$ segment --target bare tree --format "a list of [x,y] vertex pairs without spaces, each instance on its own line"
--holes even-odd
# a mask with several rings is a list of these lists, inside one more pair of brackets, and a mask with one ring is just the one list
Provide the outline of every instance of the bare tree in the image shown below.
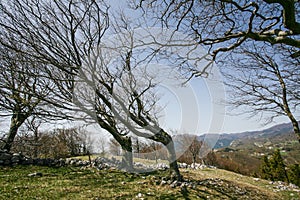
[[57,129],[53,130],[53,134],[58,145],[60,150],[65,151],[67,156],[76,156],[80,155],[81,149],[80,149],[83,142],[80,137],[80,135],[77,129],[75,128],[69,128],[67,129]]
[[196,137],[192,140],[192,142],[189,147],[188,150],[192,157],[194,166],[195,166],[197,159],[198,157],[199,159],[201,147],[203,142],[202,141],[198,141]]
[[[132,53],[135,48],[130,33],[122,36],[121,48],[109,46],[105,49],[102,42],[103,34],[107,31],[108,23],[107,7],[101,0],[89,2],[83,1],[78,2],[70,1],[39,1],[15,0],[6,4],[1,3],[0,7],[1,11],[0,26],[3,30],[0,36],[0,41],[2,45],[38,60],[55,69],[53,74],[50,69],[48,74],[58,86],[57,94],[68,101],[72,98],[73,102],[81,113],[84,113],[87,118],[94,120],[104,129],[108,131],[118,142],[125,152],[124,162],[127,167],[132,168],[132,150],[130,132],[140,137],[149,138],[166,146],[169,152],[170,170],[176,173],[176,178],[181,179],[177,164],[173,140],[171,136],[159,126],[155,115],[153,98],[151,90],[154,86],[151,81],[152,77],[142,76],[143,80],[139,80],[135,74],[133,68],[137,69],[141,62],[131,62],[135,58]],[[16,41],[27,47],[25,50],[14,47],[4,39],[8,35],[13,35]],[[115,55],[107,54],[107,50],[115,52]],[[117,24],[116,30],[121,28]]]
[[[93,49],[97,49],[101,45],[102,38],[108,27],[108,6],[101,0],[89,2],[85,1],[40,1],[14,0],[0,4],[1,15],[0,16],[0,25],[2,29],[0,37],[0,41],[1,45],[11,50],[19,53],[46,65],[46,71],[45,75],[55,83],[56,87],[51,92],[57,96],[55,100],[44,99],[59,108],[67,109],[76,111],[73,102],[73,96],[74,82],[75,78],[83,64],[83,59],[90,57]],[[119,130],[111,123],[113,119],[102,120],[101,118],[94,118],[101,127],[111,133],[114,137],[126,151],[131,152],[131,140],[127,137],[123,137]],[[128,153],[128,159],[123,159],[131,169],[132,163],[130,153]],[[19,44],[26,47],[25,50],[13,44]],[[66,118],[78,118],[82,119],[81,116],[69,116]],[[11,41],[7,41],[8,35]],[[91,118],[95,117],[93,112]],[[110,116],[106,114],[105,118]]]
[[33,140],[31,144],[33,147],[33,157],[36,158],[38,157],[39,146],[43,145],[40,142],[41,135],[39,129],[42,123],[42,120],[37,118],[36,116],[31,117],[33,118],[27,119],[25,126],[26,125],[27,130],[32,132],[33,134]]
[[64,0],[62,1],[40,1],[15,0],[7,2],[0,2],[0,8],[1,12],[0,19],[0,25],[1,29],[0,36],[0,44],[9,51],[16,52],[28,60],[37,62],[44,66],[43,77],[51,79],[55,87],[50,90],[56,98],[54,99],[39,97],[45,101],[57,107],[72,110],[74,107],[72,103],[74,78],[82,64],[82,58],[89,54],[90,49],[100,45],[101,39],[108,27],[108,6],[101,0],[89,2]]
[[[103,121],[109,119],[111,124],[110,127],[114,126],[121,130],[123,135],[127,135],[131,133],[137,136],[149,139],[163,144],[168,149],[169,155],[170,168],[172,172],[175,172],[176,178],[181,179],[180,173],[178,169],[173,141],[171,136],[159,126],[159,124],[155,114],[155,106],[157,102],[154,90],[155,84],[152,77],[147,74],[142,67],[130,61],[134,58],[132,52],[132,45],[125,45],[130,50],[120,55],[121,63],[113,63],[117,65],[115,73],[109,69],[110,63],[98,66],[99,69],[93,67],[92,77],[99,85],[95,86],[94,82],[88,81],[89,87],[95,88],[95,94],[98,99],[96,107],[97,119]],[[134,70],[138,71],[142,69],[144,75],[138,73]],[[116,48],[120,51],[125,51],[121,49]],[[98,61],[103,63],[103,60]],[[85,80],[89,80],[86,77]]]
[[43,65],[37,62],[27,60],[29,59],[18,53],[9,51],[9,49],[2,47],[0,49],[1,53],[0,60],[0,64],[2,69],[0,73],[0,116],[5,117],[10,117],[10,126],[4,144],[1,148],[10,151],[14,139],[17,134],[18,130],[30,116],[52,116],[56,115],[43,99],[47,96],[50,100],[49,92],[52,87],[51,82],[47,79],[42,77],[43,71]]
[[37,158],[45,157],[62,158],[66,157],[82,155],[84,153],[82,147],[86,142],[82,137],[82,135],[78,128],[57,129],[48,131],[42,130],[38,130],[39,125],[38,122],[40,121],[34,121],[30,119],[26,122],[26,126],[22,126],[19,132],[14,141],[14,145],[12,146],[12,150],[23,153],[23,154]]
[[132,163],[132,153],[131,138],[132,134],[158,142],[166,146],[169,152],[170,170],[176,173],[176,178],[181,179],[176,160],[176,156],[172,137],[159,126],[156,114],[156,108],[157,99],[155,93],[155,88],[156,84],[151,75],[147,71],[147,67],[143,64],[143,60],[134,57],[144,50],[139,48],[134,41],[133,32],[127,29],[122,29],[123,26],[117,25],[116,28],[115,37],[110,39],[107,43],[90,51],[90,55],[85,57],[82,61],[82,66],[79,70],[79,76],[76,77],[74,87],[74,94],[73,98],[74,102],[88,118],[97,122],[100,126],[108,131],[121,146],[124,153],[124,162]]
[[[0,7],[1,12],[0,21],[0,25],[2,29],[1,34],[0,41],[2,45],[26,55],[29,55],[34,58],[45,63],[51,64],[71,76],[75,73],[82,63],[82,56],[87,54],[90,49],[100,44],[101,39],[108,27],[108,19],[107,12],[108,8],[102,0],[92,1],[71,1],[67,0],[57,1],[40,1],[14,0],[7,2],[1,2]],[[11,43],[26,46],[26,49],[21,49],[17,46],[12,45]],[[12,37],[14,42],[7,42],[8,36]]]
[[[156,85],[152,83],[152,78],[146,74],[134,74],[143,68],[134,64],[130,61],[133,57],[132,52],[133,48],[132,45],[127,45],[121,44],[130,49],[126,53],[121,47],[117,48],[111,48],[116,52],[116,57],[108,57],[107,53],[111,54],[110,47],[101,49],[97,49],[94,53],[95,57],[91,58],[81,70],[81,75],[78,81],[78,86],[76,92],[76,104],[88,115],[95,118],[102,127],[106,127],[116,140],[121,136],[125,136],[130,142],[128,144],[118,141],[122,148],[127,152],[127,160],[132,160],[131,133],[139,137],[147,138],[154,141],[159,142],[166,146],[169,152],[170,169],[175,172],[178,179],[181,179],[176,160],[176,156],[172,137],[160,127],[155,116],[155,105],[157,102],[155,96],[153,96],[152,89]],[[95,108],[95,113],[91,113],[91,108]],[[114,70],[110,69],[110,66],[114,66]]]
[[[176,31],[182,31],[194,39],[198,43],[190,45],[195,47],[199,45],[203,46],[209,53],[212,61],[218,61],[223,68],[225,68],[222,61],[226,61],[230,57],[239,60],[244,54],[243,48],[255,48],[258,46],[269,45],[267,53],[260,54],[258,60],[266,64],[271,62],[273,52],[281,51],[281,59],[291,63],[296,63],[290,72],[279,70],[274,66],[267,76],[259,74],[262,70],[266,72],[264,65],[257,65],[263,68],[261,69],[256,68],[259,72],[255,73],[249,68],[252,74],[251,78],[260,82],[265,78],[264,84],[270,81],[275,82],[269,77],[275,74],[277,86],[272,84],[273,89],[261,88],[267,85],[256,85],[253,89],[245,87],[244,98],[242,102],[254,108],[253,114],[263,110],[274,112],[276,117],[278,113],[288,116],[293,125],[295,133],[299,136],[299,126],[290,109],[298,103],[292,102],[298,91],[297,89],[293,93],[287,92],[288,88],[287,80],[284,76],[290,74],[294,79],[289,84],[293,82],[298,83],[295,79],[294,72],[299,70],[298,60],[300,56],[300,29],[299,14],[300,2],[292,0],[271,0],[241,1],[224,0],[202,1],[189,0],[184,2],[180,1],[148,0],[150,1],[138,0],[133,3],[134,8],[141,8],[148,18],[152,16],[168,28],[172,28]],[[190,68],[191,73],[191,77],[196,76],[207,75],[209,63],[205,68]],[[236,71],[241,71],[242,67],[246,73],[249,63],[232,61],[231,63],[238,63],[242,65],[237,67]],[[254,85],[240,79],[240,87],[236,90],[243,90],[243,85]],[[257,103],[253,99],[254,95],[248,93],[252,91],[256,96]],[[251,100],[247,100],[248,96],[252,96]],[[250,80],[246,74],[245,80]],[[235,79],[233,72],[231,79]],[[185,56],[183,60],[189,58]],[[203,59],[200,55],[198,59]],[[298,86],[289,88],[298,88]],[[279,63],[277,59],[275,63]]]
[[287,59],[286,58],[285,54],[289,54],[286,48],[278,47],[279,48],[270,47],[267,45],[262,46],[257,46],[252,49],[248,47],[237,52],[235,52],[244,56],[235,56],[223,63],[222,69],[228,88],[231,89],[230,95],[228,99],[228,103],[235,108],[242,108],[244,113],[250,113],[250,116],[256,116],[261,115],[261,118],[266,119],[266,122],[272,122],[274,118],[281,116],[287,116],[292,123],[296,136],[300,143],[300,134],[299,125],[295,115],[297,112],[299,106],[300,94],[300,75],[299,71],[300,61],[298,57],[293,60]]
[[176,137],[176,142],[178,146],[178,149],[180,149],[179,153],[183,155],[181,156],[187,157],[187,159],[190,159],[194,165],[195,167],[195,164],[199,158],[200,156],[200,152],[202,148],[203,141],[200,141],[198,140],[196,135],[184,134],[185,135],[180,135]]
[[251,40],[253,41],[264,42],[272,44],[283,44],[292,48],[291,57],[295,58],[300,56],[300,42],[299,37],[300,33],[299,10],[299,1],[289,0],[259,0],[251,1],[238,0],[240,1],[226,0],[198,1],[197,0],[179,1],[151,0],[147,1],[141,0],[135,0],[133,4],[134,8],[142,8],[148,18],[152,16],[157,19],[169,28],[175,28],[176,30],[183,31],[188,34],[198,42],[198,44],[206,46],[214,61],[218,53],[230,51]]
[[108,131],[121,146],[125,165],[130,169],[132,166],[132,148],[131,139],[132,135],[149,139],[163,144],[168,150],[169,154],[170,170],[175,173],[176,179],[182,179],[177,164],[174,143],[171,136],[159,126],[158,120],[156,115],[157,111],[156,82],[153,76],[147,70],[147,58],[141,60],[139,56],[144,52],[143,45],[138,42],[134,36],[134,29],[132,31],[125,20],[124,24],[116,23],[113,28],[114,37],[106,38],[106,43],[102,43],[102,46],[95,46],[95,48],[90,50],[88,55],[83,57],[81,66],[78,70],[78,76],[76,76],[74,84],[74,95],[73,97],[74,103],[86,117],[87,120],[96,121],[100,126]]
[[[51,2],[41,1],[34,2],[25,0],[15,0],[7,2],[0,2],[0,8],[1,12],[0,21],[1,64],[4,70],[1,75],[1,87],[2,115],[9,115],[10,110],[12,116],[10,129],[3,148],[9,150],[12,142],[19,128],[28,117],[32,115],[43,115],[44,117],[57,116],[64,119],[68,118],[65,111],[52,107],[72,109],[70,102],[72,98],[72,78],[80,62],[80,57],[79,46],[83,46],[87,52],[91,44],[90,40],[99,44],[99,39],[105,30],[106,18],[105,14],[96,2],[78,4],[78,2],[60,1]],[[87,22],[95,22],[93,28],[87,29],[91,25]],[[81,42],[76,38],[82,38]],[[98,13],[92,16],[91,13]],[[44,109],[41,112],[41,105]]]

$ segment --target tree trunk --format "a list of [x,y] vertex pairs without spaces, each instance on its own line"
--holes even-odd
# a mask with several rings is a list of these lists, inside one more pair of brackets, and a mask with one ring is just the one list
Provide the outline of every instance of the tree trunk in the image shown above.
[[193,166],[195,170],[196,167],[196,155],[193,155]]
[[130,137],[122,136],[115,127],[105,122],[101,118],[97,116],[98,124],[103,128],[109,132],[120,145],[122,149],[122,157],[121,168],[125,169],[127,171],[132,171],[133,169],[133,163],[132,146],[132,142]]
[[300,143],[300,132],[299,125],[297,121],[291,113],[290,115],[288,115],[289,118],[292,123],[294,132],[295,133],[299,143]]
[[39,140],[38,136],[38,132],[36,129],[34,132],[34,148],[33,157],[36,158],[38,157],[38,138]]
[[283,102],[284,106],[284,110],[292,123],[294,132],[295,133],[299,143],[300,143],[300,132],[299,125],[297,121],[294,116],[290,110],[287,99],[286,100],[286,95],[284,95]]
[[19,127],[17,125],[13,124],[11,124],[8,134],[8,135],[5,141],[4,140],[4,144],[2,148],[2,149],[8,151],[8,153],[11,149],[14,139],[17,134],[18,129]]
[[166,132],[162,129],[159,130],[161,131],[157,131],[157,133],[153,136],[148,139],[150,139],[154,141],[162,143],[167,149],[168,153],[168,158],[171,176],[174,176],[176,180],[181,181],[183,180],[182,176],[181,176],[177,162],[176,154],[173,140],[171,136]]
[[8,152],[10,152],[12,146],[14,141],[15,137],[17,134],[19,128],[23,123],[25,121],[26,117],[22,116],[19,115],[21,114],[13,114],[13,115],[11,119],[10,127],[7,138],[6,139],[4,142],[4,145],[0,148],[7,151]]
[[121,145],[122,149],[122,157],[121,168],[125,170],[130,172],[133,171],[133,163],[132,146],[132,142],[130,137],[125,137],[123,140]]
[[176,154],[174,146],[174,143],[171,137],[172,136],[169,136],[169,140],[168,144],[165,145],[168,151],[169,156],[168,157],[169,164],[170,170],[171,175],[176,177],[174,178],[179,181],[182,181],[183,179],[180,173],[179,168],[177,162]]
[[295,133],[299,143],[300,143],[300,134],[299,125],[297,121],[291,111],[289,105],[287,97],[287,93],[286,84],[280,73],[280,72],[277,67],[276,70],[276,74],[279,80],[281,86],[282,92],[283,108],[282,108],[283,110],[287,115],[292,123],[294,131],[294,133]]

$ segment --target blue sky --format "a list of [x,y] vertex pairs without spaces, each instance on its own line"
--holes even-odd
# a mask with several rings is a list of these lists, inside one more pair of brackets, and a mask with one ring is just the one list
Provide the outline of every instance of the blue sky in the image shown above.
[[[194,78],[183,88],[170,87],[170,83],[167,83],[168,87],[162,85],[161,88],[164,94],[160,101],[161,105],[165,107],[162,113],[163,117],[160,119],[161,123],[166,129],[175,130],[182,132],[196,133],[200,134],[205,133],[232,133],[255,130],[261,130],[276,124],[289,122],[288,118],[284,116],[277,118],[273,123],[266,125],[258,117],[249,119],[249,115],[236,115],[225,106],[224,101],[226,101],[226,92],[222,83],[222,79],[221,75],[215,75],[219,73],[215,67],[212,71],[216,72],[208,78]],[[126,0],[119,1],[113,0],[108,2],[111,6],[111,11],[114,12],[121,10],[133,19],[139,15],[132,11],[128,12],[126,8]],[[236,112],[242,112],[244,111],[238,110]]]
[[[267,125],[263,125],[263,121],[259,121],[259,118],[251,118],[250,120],[248,115],[236,115],[225,105],[224,100],[226,103],[226,92],[222,82],[222,77],[220,76],[215,80],[216,76],[212,77],[206,78],[194,78],[184,87],[180,88],[176,87],[171,87],[169,82],[169,87],[162,87],[162,93],[164,94],[160,100],[160,104],[165,106],[162,112],[161,125],[168,130],[175,130],[181,133],[191,133],[195,134],[212,133],[232,133],[264,129],[276,124],[289,122],[288,118],[284,116],[279,118],[273,123]],[[242,110],[236,110],[239,112]]]
[[[277,118],[273,123],[265,125],[261,119],[253,117],[249,119],[249,115],[236,115],[232,113],[224,106],[224,112],[217,109],[223,107],[221,99],[213,99],[208,89],[203,80],[192,81],[192,84],[196,92],[196,100],[189,101],[188,99],[194,96],[188,96],[184,97],[190,102],[190,105],[186,105],[182,106],[181,104],[185,104],[185,100],[179,102],[177,96],[168,94],[162,99],[162,103],[168,102],[164,112],[164,117],[162,125],[167,129],[173,130],[177,130],[181,133],[192,133],[196,134],[211,133],[235,133],[247,131],[261,130],[280,123],[289,123],[289,119],[285,116]],[[182,107],[186,109],[185,111],[181,111]]]
[[[162,126],[167,130],[177,131],[180,133],[192,133],[196,134],[211,133],[232,133],[255,130],[260,130],[276,124],[290,122],[286,116],[279,118],[273,123],[266,126],[259,122],[259,118],[248,119],[249,116],[243,115],[234,116],[224,105],[224,100],[226,100],[226,92],[223,87],[221,75],[216,76],[211,76],[208,78],[194,78],[183,87],[178,86],[181,85],[175,81],[173,82],[162,82],[160,89],[163,94],[160,101],[161,106],[164,108],[161,113],[162,116],[160,120]],[[112,10],[124,9],[126,7],[125,0],[117,1],[118,0],[108,1],[112,6]],[[0,125],[8,126],[8,122],[4,122]],[[135,17],[134,13],[130,13],[131,17]],[[215,67],[215,75],[219,73]]]

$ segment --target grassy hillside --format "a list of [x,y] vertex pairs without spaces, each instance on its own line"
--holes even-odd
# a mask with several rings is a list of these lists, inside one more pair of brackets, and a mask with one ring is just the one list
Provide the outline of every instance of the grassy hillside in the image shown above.
[[240,173],[247,175],[251,175],[260,176],[260,167],[264,156],[271,156],[277,148],[279,149],[284,160],[285,165],[288,167],[300,163],[300,146],[295,135],[293,131],[292,125],[289,123],[284,124],[280,124],[264,130],[260,131],[245,132],[241,133],[231,134],[221,134],[219,140],[216,145],[217,148],[215,154],[216,158],[216,162],[213,164],[221,168]]
[[[131,174],[122,172],[115,170],[97,170],[93,168],[52,168],[33,166],[24,167],[18,166],[16,167],[0,167],[0,199],[104,199],[278,199],[300,199],[299,191],[287,190],[289,191],[281,191],[276,184],[270,184],[269,181],[262,180],[258,180],[223,170],[216,169],[192,170],[181,170],[186,182],[182,183],[173,184],[169,181],[167,172],[155,172],[148,174]],[[32,174],[36,172],[40,173]]]
[[300,146],[297,140],[293,137],[294,135],[290,133],[285,133],[283,134],[275,135],[271,137],[266,135],[257,137],[253,137],[240,139],[233,141],[230,146],[222,149],[218,149],[216,153],[217,158],[218,162],[218,167],[234,171],[240,173],[248,175],[258,174],[262,159],[265,155],[269,156],[273,154],[276,149],[280,149],[285,165],[289,166],[300,162]]

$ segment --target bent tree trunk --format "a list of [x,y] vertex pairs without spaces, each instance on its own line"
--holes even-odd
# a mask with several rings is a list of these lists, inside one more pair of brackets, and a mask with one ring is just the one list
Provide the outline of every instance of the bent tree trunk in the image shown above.
[[132,142],[130,137],[128,137],[121,135],[117,128],[114,126],[104,121],[101,117],[97,116],[97,121],[101,128],[102,128],[108,131],[119,144],[121,146],[122,150],[122,157],[121,168],[125,169],[127,171],[131,171],[133,170],[133,166],[132,147]]
[[26,116],[21,114],[13,114],[12,118],[11,119],[10,128],[7,137],[4,142],[3,146],[1,148],[2,150],[6,150],[8,152],[10,151],[13,144],[15,138],[18,132],[19,127],[23,124],[26,119]]
[[174,176],[176,180],[181,181],[183,180],[183,177],[181,176],[177,162],[176,153],[174,145],[174,142],[172,138],[169,134],[162,130],[159,134],[162,140],[159,141],[164,144],[168,151],[168,158],[170,170],[171,175]]
[[172,175],[174,175],[176,180],[181,181],[182,181],[182,177],[179,170],[177,162],[176,154],[173,141],[172,141],[167,145],[166,145],[169,155],[169,159],[168,157],[169,163],[170,171]]
[[122,140],[121,144],[122,152],[122,157],[121,168],[129,172],[133,171],[133,163],[132,146],[132,142],[130,137],[126,137]]

